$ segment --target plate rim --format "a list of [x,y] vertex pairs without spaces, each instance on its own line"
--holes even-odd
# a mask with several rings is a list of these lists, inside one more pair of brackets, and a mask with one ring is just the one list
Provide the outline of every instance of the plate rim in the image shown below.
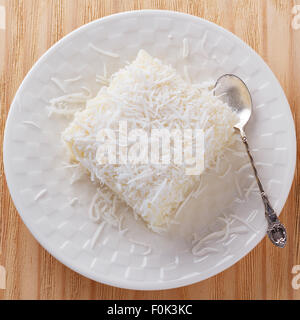
[[11,126],[12,108],[15,104],[18,96],[29,79],[32,73],[44,60],[50,54],[58,48],[67,39],[71,38],[73,35],[81,32],[92,25],[107,20],[114,19],[121,16],[149,14],[147,15],[163,14],[169,16],[180,16],[209,25],[226,35],[232,37],[242,46],[248,50],[258,58],[265,66],[277,84],[279,89],[279,94],[285,101],[288,107],[289,116],[286,121],[290,122],[293,139],[291,142],[291,150],[292,165],[287,174],[288,178],[286,184],[283,188],[284,191],[283,202],[278,211],[279,216],[286,202],[292,186],[294,178],[296,163],[296,136],[294,120],[292,114],[289,103],[278,79],[265,61],[259,54],[240,38],[228,30],[206,19],[186,13],[168,10],[159,10],[145,9],[143,10],[137,10],[121,12],[106,16],[92,21],[79,27],[66,35],[49,48],[33,65],[23,80],[16,93],[11,103],[5,125],[3,144],[3,161],[6,180],[10,195],[21,219],[34,237],[46,251],[63,264],[72,270],[88,278],[101,283],[125,289],[144,290],[156,290],[171,289],[189,285],[205,280],[227,269],[235,264],[244,257],[258,245],[265,236],[265,232],[260,232],[250,241],[248,245],[235,252],[233,257],[214,269],[205,270],[203,273],[179,279],[153,282],[149,281],[125,280],[116,280],[97,274],[91,270],[88,272],[83,268],[69,262],[67,258],[48,243],[44,239],[31,224],[22,211],[19,205],[18,196],[13,184],[9,169],[9,160],[7,156],[8,140],[7,134],[9,126]]

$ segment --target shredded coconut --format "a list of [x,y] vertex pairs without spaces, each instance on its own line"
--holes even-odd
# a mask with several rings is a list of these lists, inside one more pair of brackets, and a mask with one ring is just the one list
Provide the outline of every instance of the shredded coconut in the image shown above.
[[237,191],[239,196],[242,198],[243,198],[243,194],[239,183],[238,178],[235,174],[234,177],[234,181],[236,188]]
[[90,43],[89,46],[91,48],[95,51],[103,55],[114,58],[119,58],[119,55],[118,54],[103,50],[97,47]]
[[34,122],[32,121],[23,121],[22,123],[33,127],[39,129],[41,129],[41,127]]
[[93,236],[91,240],[91,249],[93,249],[98,239],[106,224],[105,220],[104,222],[101,222]]
[[34,200],[36,201],[41,198],[47,193],[47,189],[45,189],[41,190],[35,197]]
[[74,206],[75,204],[79,202],[79,199],[76,197],[75,197],[71,199],[69,203],[70,206]]
[[64,87],[62,81],[57,78],[52,77],[51,80],[51,82],[52,80],[54,84],[55,83],[58,88],[63,92],[66,93],[66,91]]
[[254,189],[254,188],[257,184],[256,180],[254,180],[246,191],[245,196],[246,199],[248,200],[250,194]]
[[[98,147],[97,134],[101,128],[110,128],[117,131],[120,120],[127,120],[128,132],[132,129],[143,129],[149,132],[153,128],[167,128],[170,132],[175,128],[203,128],[205,135],[205,167],[214,166],[223,148],[232,144],[234,140],[234,134],[233,125],[236,120],[236,116],[229,107],[216,97],[208,84],[200,89],[183,80],[173,68],[150,56],[141,49],[135,61],[128,65],[111,76],[108,86],[103,86],[95,98],[87,100],[87,95],[82,95],[83,103],[78,105],[84,109],[75,113],[73,121],[62,134],[62,138],[72,153],[72,160],[80,163],[83,168],[90,173],[91,180],[99,182],[106,186],[132,209],[134,215],[141,217],[154,232],[164,232],[171,223],[176,223],[174,216],[191,192],[199,182],[199,176],[189,176],[185,174],[186,165],[124,164],[111,165],[107,164],[101,165],[97,162],[96,155]],[[93,216],[98,209],[104,219],[109,220],[116,211],[112,210],[105,214],[95,205]],[[205,191],[204,187],[196,191],[192,196],[199,196]],[[106,75],[104,70],[104,76],[96,77],[107,84]],[[106,207],[110,209],[110,204],[106,202]]]
[[210,253],[215,253],[219,252],[219,249],[210,247],[206,247],[199,250],[198,249],[195,245],[192,249],[193,256],[194,255],[200,257],[198,256],[202,256]]
[[232,166],[229,162],[228,167],[226,170],[223,175],[219,175],[219,178],[223,178],[227,177],[227,176],[231,170],[232,168]]
[[184,67],[184,74],[185,78],[188,83],[191,83],[191,79],[189,73],[188,68],[185,64]]
[[65,79],[64,82],[69,83],[73,83],[78,81],[82,79],[82,76],[78,75],[80,76],[74,77],[76,78]]
[[187,58],[189,54],[189,50],[188,39],[186,38],[183,39],[183,44],[182,55],[183,59]]
[[256,229],[249,224],[248,222],[237,216],[233,214],[231,214],[231,217],[237,220],[242,223],[246,226],[252,231],[255,233],[257,233]]
[[247,163],[241,166],[237,171],[237,173],[239,173],[246,169],[251,168],[251,163],[249,163],[251,162]]

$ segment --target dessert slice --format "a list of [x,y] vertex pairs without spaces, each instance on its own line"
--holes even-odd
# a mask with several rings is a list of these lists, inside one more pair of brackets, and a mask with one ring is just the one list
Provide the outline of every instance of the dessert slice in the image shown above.
[[[165,230],[173,220],[178,208],[197,185],[201,171],[196,175],[187,174],[187,165],[183,163],[179,164],[171,158],[171,162],[162,164],[152,163],[148,156],[148,162],[134,163],[124,161],[120,163],[120,154],[124,155],[124,147],[128,149],[134,141],[120,142],[121,147],[117,147],[115,151],[110,150],[110,156],[116,156],[119,162],[112,164],[103,162],[103,158],[99,157],[99,150],[103,150],[104,142],[99,137],[99,132],[103,133],[103,129],[108,129],[117,136],[122,130],[130,137],[130,132],[137,129],[150,135],[153,129],[182,132],[186,130],[204,130],[204,166],[212,166],[224,148],[233,142],[233,125],[236,121],[236,114],[225,104],[215,97],[211,89],[201,89],[183,80],[176,70],[141,50],[133,62],[112,75],[109,86],[102,87],[97,96],[87,102],[86,109],[75,114],[74,119],[61,135],[71,154],[72,160],[79,162],[90,172],[91,179],[107,186],[130,206],[134,210],[135,214],[141,217],[153,231]],[[171,136],[171,154],[174,154],[176,135]],[[146,140],[139,144],[146,146]],[[145,158],[148,155],[146,147]]]

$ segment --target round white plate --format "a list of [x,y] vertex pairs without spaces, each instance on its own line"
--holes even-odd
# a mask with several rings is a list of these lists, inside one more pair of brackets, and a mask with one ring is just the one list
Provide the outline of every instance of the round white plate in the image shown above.
[[[60,139],[61,130],[67,125],[67,121],[59,117],[49,117],[46,107],[49,99],[62,95],[61,90],[50,78],[67,79],[81,75],[82,79],[72,84],[64,82],[66,92],[74,92],[84,86],[89,87],[95,95],[100,86],[95,81],[96,74],[102,74],[104,62],[110,74],[134,59],[139,49],[143,48],[166,63],[171,64],[183,75],[184,64],[193,82],[214,79],[225,73],[234,73],[244,79],[253,97],[254,113],[246,130],[260,176],[275,210],[280,213],[287,198],[294,174],[296,154],[296,144],[294,124],[288,103],[278,81],[263,60],[247,45],[231,33],[212,23],[196,17],[180,13],[150,10],[119,13],[90,23],[69,34],[45,53],[28,74],[19,89],[11,106],[6,126],[4,144],[4,162],[7,181],[14,203],[24,222],[41,245],[64,264],[85,276],[100,282],[120,287],[145,290],[173,288],[194,283],[214,275],[231,266],[254,248],[265,235],[266,225],[262,203],[255,189],[248,190],[253,181],[250,168],[246,164],[248,159],[238,157],[239,153],[227,152],[231,165],[230,172],[222,179],[207,175],[206,188],[198,199],[193,199],[181,213],[181,224],[167,235],[156,235],[147,230],[142,222],[137,222],[127,213],[124,225],[131,227],[128,235],[123,238],[115,228],[107,227],[92,250],[89,244],[97,226],[89,221],[87,212],[95,187],[87,179],[70,185],[71,170],[63,167],[65,156]],[[198,256],[192,255],[192,234],[201,239],[212,231],[221,231],[212,239],[207,239],[199,245]],[[119,54],[120,58],[105,57],[89,47],[90,43],[99,48]],[[183,38],[188,40],[189,56],[182,60]],[[151,245],[151,254],[146,254],[147,248],[142,245],[131,243],[128,238]],[[225,223],[220,217],[224,214],[230,222],[229,229],[224,228]],[[79,197],[80,204],[70,205],[70,199]],[[229,162],[223,162],[219,170],[225,170]],[[39,199],[34,200],[42,190],[46,190]]]

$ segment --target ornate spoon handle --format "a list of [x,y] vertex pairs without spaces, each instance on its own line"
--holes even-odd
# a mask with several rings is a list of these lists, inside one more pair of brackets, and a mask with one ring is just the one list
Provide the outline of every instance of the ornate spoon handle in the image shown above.
[[267,232],[268,236],[274,245],[282,248],[285,246],[287,239],[287,233],[285,228],[283,224],[281,224],[266,195],[258,175],[256,167],[255,167],[253,158],[250,152],[248,143],[247,138],[244,131],[240,130],[241,137],[244,144],[252,166],[254,173],[260,192],[265,208],[265,215],[268,223],[268,227]]

